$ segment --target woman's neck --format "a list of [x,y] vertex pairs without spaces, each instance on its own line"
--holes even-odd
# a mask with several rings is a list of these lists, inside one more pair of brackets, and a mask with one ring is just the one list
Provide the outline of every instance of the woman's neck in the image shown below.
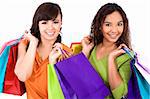
[[108,53],[117,48],[117,47],[115,43],[103,42],[101,43],[97,46],[97,49],[102,49],[107,53]]
[[53,45],[53,43],[47,42],[48,43],[44,42],[40,42],[39,47],[38,45],[37,51],[39,55],[42,59],[42,60],[46,60],[44,59],[48,58],[49,55],[52,49]]
[[39,47],[45,48],[52,49],[53,45],[54,45],[55,41],[52,41],[44,39],[41,38],[41,43],[40,41]]
[[52,50],[52,49],[54,42],[55,41],[43,40],[41,38],[41,42],[40,42],[38,47],[38,51],[41,53],[46,52],[44,53],[49,52]]

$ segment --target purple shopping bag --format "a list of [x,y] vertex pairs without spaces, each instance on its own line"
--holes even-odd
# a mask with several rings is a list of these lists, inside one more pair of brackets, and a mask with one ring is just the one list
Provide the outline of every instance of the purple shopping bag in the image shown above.
[[64,95],[66,99],[103,99],[109,95],[110,95],[110,91],[109,90],[106,86],[103,81],[99,76],[83,53],[80,53],[78,54],[60,62],[56,63],[55,68],[57,72],[56,72],[58,76]]
[[135,61],[133,58],[130,63],[131,75],[130,79],[128,83],[128,90],[127,99],[142,99],[140,93],[138,85],[138,83],[136,75],[134,71],[134,67],[133,66],[135,62]]
[[128,84],[128,92],[126,96],[125,97],[125,98],[130,99],[142,99],[141,96],[138,83],[137,77],[135,69],[135,65],[134,67],[136,60],[135,55],[131,53],[130,53],[129,49],[125,48],[122,49],[133,59],[130,61],[130,64],[131,74]]

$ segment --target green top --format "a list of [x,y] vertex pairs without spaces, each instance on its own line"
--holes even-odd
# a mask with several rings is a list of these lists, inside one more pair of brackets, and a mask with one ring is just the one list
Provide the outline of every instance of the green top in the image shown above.
[[[122,55],[118,57],[117,56],[116,63],[118,67],[118,70],[123,80],[123,84],[122,82],[118,87],[113,90],[111,90],[112,94],[112,96],[109,96],[106,98],[111,99],[114,97],[116,99],[121,99],[121,97],[127,94],[128,88],[127,90],[128,86],[128,82],[130,77],[130,61],[131,59],[128,54],[124,54]],[[111,88],[109,87],[108,76],[108,56],[106,56],[99,60],[96,59],[96,47],[95,47],[92,52],[89,58],[89,60],[95,69],[101,77],[108,88]]]

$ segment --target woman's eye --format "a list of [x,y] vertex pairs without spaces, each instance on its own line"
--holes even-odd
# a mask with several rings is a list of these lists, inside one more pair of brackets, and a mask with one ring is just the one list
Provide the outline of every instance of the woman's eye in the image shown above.
[[106,23],[105,26],[110,26],[110,24],[108,23]]
[[60,23],[58,21],[54,21],[55,24]]
[[47,24],[47,22],[42,22],[42,24]]
[[121,22],[117,24],[119,25],[117,26],[122,26],[124,24]]

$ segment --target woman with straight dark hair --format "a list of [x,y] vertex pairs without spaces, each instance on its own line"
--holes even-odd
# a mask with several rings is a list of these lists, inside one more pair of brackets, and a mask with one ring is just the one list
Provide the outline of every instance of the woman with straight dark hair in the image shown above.
[[128,94],[128,83],[130,76],[130,63],[131,59],[125,52],[122,48],[126,48],[131,49],[128,21],[127,17],[125,13],[121,7],[115,3],[107,3],[100,8],[94,18],[91,27],[91,32],[90,36],[84,37],[82,41],[82,45],[83,47],[82,51],[89,59],[93,67],[98,73],[99,75],[103,80],[105,84],[110,90],[112,94],[105,98],[109,98],[120,99]]
[[[57,57],[61,55],[60,50],[61,37],[60,33],[62,22],[62,14],[60,6],[57,4],[49,2],[48,2],[41,4],[37,9],[34,15],[32,25],[30,31],[31,29],[31,33],[26,32],[24,35],[24,39],[22,40],[18,46],[18,57],[17,62],[15,68],[15,73],[19,79],[20,80],[24,82],[26,87],[27,97],[29,99],[46,99],[48,98],[47,73],[47,68],[48,64],[53,63],[55,63]],[[54,52],[55,53],[55,57],[51,58],[51,54],[52,56]]]

